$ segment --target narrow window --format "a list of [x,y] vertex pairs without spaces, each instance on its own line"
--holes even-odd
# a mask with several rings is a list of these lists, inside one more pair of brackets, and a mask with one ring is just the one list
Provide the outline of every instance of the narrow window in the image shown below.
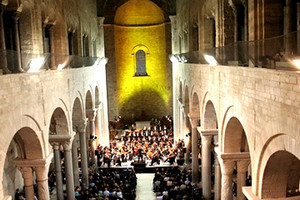
[[135,76],[145,76],[147,75],[146,68],[146,59],[145,52],[142,50],[138,50],[136,53],[136,71]]

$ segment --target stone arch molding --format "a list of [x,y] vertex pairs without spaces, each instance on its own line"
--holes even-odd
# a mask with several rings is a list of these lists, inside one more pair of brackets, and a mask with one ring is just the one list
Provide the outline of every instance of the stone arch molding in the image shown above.
[[262,195],[263,180],[265,169],[266,171],[267,164],[271,156],[280,151],[283,151],[288,152],[296,157],[300,160],[300,142],[299,142],[294,138],[288,135],[283,133],[280,133],[275,135],[268,139],[263,148],[259,157],[257,173],[258,173],[257,178],[257,182],[256,195],[258,195],[261,199]]

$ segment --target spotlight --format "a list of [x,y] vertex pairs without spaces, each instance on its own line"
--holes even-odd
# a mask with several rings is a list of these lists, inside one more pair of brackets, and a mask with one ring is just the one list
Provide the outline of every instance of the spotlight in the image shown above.
[[208,65],[215,66],[217,65],[217,62],[213,56],[205,55],[204,56],[205,60],[210,64]]
[[42,66],[44,64],[45,58],[41,57],[40,58],[36,58],[31,60],[29,63],[29,68],[28,72],[35,72],[39,71],[39,70]]
[[294,65],[299,69],[300,69],[300,59],[297,59],[293,60]]

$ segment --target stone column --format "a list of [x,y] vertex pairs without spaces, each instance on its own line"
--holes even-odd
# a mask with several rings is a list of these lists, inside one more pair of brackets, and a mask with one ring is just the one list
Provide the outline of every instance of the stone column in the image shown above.
[[80,141],[80,145],[81,161],[82,179],[82,187],[85,189],[87,189],[89,184],[88,175],[88,167],[87,154],[86,137],[86,122],[83,122],[79,127]]
[[211,146],[212,136],[203,136],[202,134],[201,139],[201,147],[202,163],[201,167],[202,177],[202,185],[203,197],[206,199],[211,199]]
[[2,51],[0,55],[1,56],[0,63],[1,66],[0,66],[3,70],[3,73],[7,74],[12,72],[7,68],[7,58],[5,38],[5,33],[3,20],[4,6],[4,5],[0,3],[0,50]]
[[235,163],[234,161],[224,161],[222,158],[221,161],[221,166],[222,176],[221,180],[222,184],[221,195],[221,200],[232,200],[233,198],[233,190],[232,183],[233,179],[233,174]]
[[80,186],[79,177],[78,159],[78,149],[77,151],[78,146],[77,142],[78,140],[76,136],[75,137],[73,141],[72,148],[73,165],[73,169],[74,183],[75,186]]
[[98,110],[90,110],[92,111],[87,111],[88,121],[89,119],[90,125],[90,136],[94,138],[95,139],[91,139],[92,156],[92,160],[93,164],[95,164],[97,167],[97,159],[95,155],[96,146],[95,135],[95,123],[96,111]]
[[53,147],[54,155],[55,168],[56,178],[56,186],[57,200],[64,200],[63,188],[63,184],[62,173],[61,165],[60,148],[59,150],[60,144],[58,143],[52,143]]
[[99,58],[100,56],[100,58],[105,56],[105,50],[104,45],[105,47],[104,36],[104,30],[103,26],[105,17],[98,17],[98,24],[99,40],[99,47],[100,45],[99,51],[99,55],[97,55]]
[[198,149],[198,132],[197,127],[199,124],[199,118],[191,118],[190,123],[191,121],[192,131],[192,166],[192,182],[194,183],[198,183],[199,181],[199,171],[198,154],[199,154]]
[[15,12],[13,16],[14,22],[14,37],[15,43],[14,45],[17,52],[17,68],[15,70],[18,72],[24,72],[23,68],[22,70],[21,52],[20,46],[19,31],[19,18],[20,12],[16,11],[18,12]]
[[72,141],[67,141],[63,143],[64,151],[65,165],[66,186],[67,190],[67,200],[73,200],[75,199],[74,186],[74,182],[72,160],[72,154],[71,150],[72,146]]
[[36,175],[38,191],[38,199],[41,200],[49,200],[49,195],[48,178],[48,168],[45,166],[37,166],[39,167],[34,167],[34,168]]
[[238,161],[237,164],[237,199],[240,200],[244,200],[246,199],[242,191],[242,187],[245,186],[246,186],[246,173],[248,169],[248,164],[249,166],[250,161],[244,160],[242,161]]
[[19,169],[21,172],[24,180],[25,192],[25,198],[29,200],[33,200],[34,198],[34,193],[33,180],[33,176],[32,172],[33,172],[31,167],[19,167]]
[[215,160],[214,165],[215,169],[213,170],[215,170],[214,174],[215,172],[215,176],[214,191],[214,200],[221,200],[221,173],[220,166],[216,153],[215,156]]

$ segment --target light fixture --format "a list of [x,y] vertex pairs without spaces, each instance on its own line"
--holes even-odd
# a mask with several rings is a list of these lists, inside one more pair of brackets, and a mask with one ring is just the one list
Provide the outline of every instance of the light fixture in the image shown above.
[[65,66],[65,64],[59,64],[57,68],[57,70],[62,70]]
[[36,58],[32,59],[29,63],[29,68],[28,72],[35,72],[39,71],[43,64],[44,64],[45,58],[43,57],[39,57],[41,58]]
[[293,62],[296,67],[300,70],[300,59],[294,59]]
[[173,63],[178,63],[179,62],[178,58],[174,55],[173,54],[169,56],[170,61]]
[[212,56],[208,55],[204,55],[205,60],[210,64],[208,65],[215,66],[217,65],[217,63],[216,59]]

